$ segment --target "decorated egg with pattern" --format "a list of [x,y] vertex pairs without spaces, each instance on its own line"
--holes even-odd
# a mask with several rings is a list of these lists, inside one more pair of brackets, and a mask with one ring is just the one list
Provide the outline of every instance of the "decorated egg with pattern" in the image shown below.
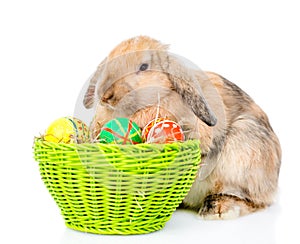
[[56,120],[52,122],[46,131],[43,139],[49,142],[64,143],[81,143],[88,142],[89,140],[89,129],[87,125],[82,121],[76,118],[72,117],[68,116],[70,117],[63,117]]
[[185,137],[182,129],[179,124],[173,121],[169,120],[163,120],[159,122],[154,124],[151,128],[147,136],[146,141],[148,143],[170,143],[184,141]]
[[98,137],[99,141],[103,143],[129,144],[134,144],[141,143],[142,141],[141,135],[141,131],[138,125],[133,121],[127,118],[116,118],[109,121],[102,127]]
[[148,140],[147,139],[149,132],[154,125],[161,121],[166,120],[166,118],[157,118],[155,119],[154,119],[147,123],[145,127],[143,128],[142,133],[142,138],[144,142]]

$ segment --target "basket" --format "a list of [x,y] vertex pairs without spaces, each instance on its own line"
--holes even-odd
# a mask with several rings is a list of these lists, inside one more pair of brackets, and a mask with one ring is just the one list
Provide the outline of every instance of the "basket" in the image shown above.
[[200,162],[200,152],[199,141],[193,140],[180,143],[164,144],[148,144],[124,145],[93,143],[85,144],[70,144],[46,142],[41,139],[34,139],[34,159],[39,162],[40,173],[44,183],[60,209],[67,227],[80,231],[101,234],[143,234],[162,229],[171,216],[188,192],[195,178]]

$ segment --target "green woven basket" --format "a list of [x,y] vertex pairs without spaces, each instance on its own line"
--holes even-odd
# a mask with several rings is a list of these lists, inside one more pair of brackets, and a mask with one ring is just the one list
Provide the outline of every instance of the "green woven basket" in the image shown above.
[[199,141],[193,140],[180,143],[166,144],[149,144],[123,145],[92,143],[88,144],[67,144],[46,142],[37,138],[34,143],[34,159],[39,162],[39,166],[42,179],[60,209],[65,221],[66,226],[73,229],[86,232],[101,234],[140,234],[147,233],[162,229],[171,216],[188,192],[195,178],[200,162],[200,152]]

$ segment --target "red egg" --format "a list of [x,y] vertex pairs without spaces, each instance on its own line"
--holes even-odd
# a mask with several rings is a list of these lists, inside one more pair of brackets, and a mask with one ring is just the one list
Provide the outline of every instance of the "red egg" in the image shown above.
[[184,141],[184,135],[183,131],[178,123],[175,122],[170,120],[163,120],[153,125],[148,134],[146,140],[147,143],[171,143],[180,141]]
[[142,137],[143,141],[147,141],[147,138],[150,131],[153,126],[157,124],[157,123],[167,119],[163,118],[158,118],[156,119],[151,120],[143,129],[142,132]]

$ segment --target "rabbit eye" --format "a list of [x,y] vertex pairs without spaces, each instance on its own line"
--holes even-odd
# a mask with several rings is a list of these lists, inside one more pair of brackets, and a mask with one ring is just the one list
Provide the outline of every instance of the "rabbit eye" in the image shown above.
[[139,71],[143,71],[147,70],[149,65],[146,63],[144,63],[140,66]]

